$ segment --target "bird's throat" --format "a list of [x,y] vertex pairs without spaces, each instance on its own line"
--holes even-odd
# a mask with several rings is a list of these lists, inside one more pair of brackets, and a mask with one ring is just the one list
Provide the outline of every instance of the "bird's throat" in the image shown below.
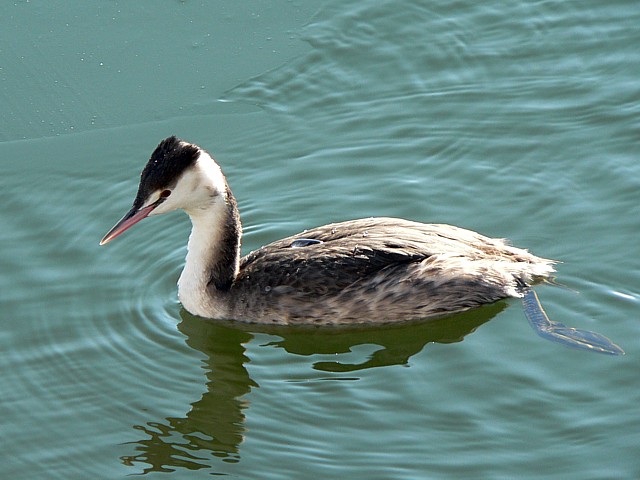
[[220,198],[207,209],[189,213],[192,224],[192,229],[188,244],[185,266],[178,281],[178,290],[179,298],[186,310],[193,314],[210,318],[220,318],[225,316],[229,306],[224,301],[238,272],[240,252],[241,228],[236,202],[231,192],[227,189],[225,198]]

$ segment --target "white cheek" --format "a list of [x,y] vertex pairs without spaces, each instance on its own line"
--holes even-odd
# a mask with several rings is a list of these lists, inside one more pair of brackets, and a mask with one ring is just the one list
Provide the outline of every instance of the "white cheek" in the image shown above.
[[[226,185],[224,178],[219,167],[206,152],[202,152],[193,168],[187,169],[176,182],[167,198],[151,212],[149,216],[167,213],[180,208],[190,214],[198,215],[209,210],[221,200],[224,204]],[[145,206],[153,203],[160,198],[162,190],[158,190],[149,196]]]
[[178,207],[173,207],[172,205],[165,201],[153,210],[150,212],[149,216],[158,215],[162,214],[167,213],[176,209]]

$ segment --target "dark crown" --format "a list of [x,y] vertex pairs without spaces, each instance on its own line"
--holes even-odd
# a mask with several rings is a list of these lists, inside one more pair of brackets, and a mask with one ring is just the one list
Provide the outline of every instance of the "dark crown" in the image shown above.
[[142,172],[138,192],[134,204],[140,206],[151,192],[163,189],[169,189],[173,187],[185,170],[194,165],[199,155],[200,151],[198,147],[183,141],[175,136],[171,136],[161,141],[153,152]]

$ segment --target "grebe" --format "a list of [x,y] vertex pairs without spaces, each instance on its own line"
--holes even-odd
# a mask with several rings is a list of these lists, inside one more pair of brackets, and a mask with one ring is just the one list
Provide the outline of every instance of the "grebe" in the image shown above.
[[179,299],[186,310],[201,317],[249,322],[295,325],[333,325],[398,322],[453,314],[509,297],[523,297],[527,316],[539,334],[574,347],[613,354],[623,353],[619,347],[599,334],[569,328],[549,320],[530,287],[538,281],[549,279],[554,271],[554,261],[534,256],[525,250],[510,246],[503,240],[489,238],[472,231],[444,224],[427,224],[394,218],[368,218],[326,225],[280,240],[240,257],[242,229],[236,201],[219,166],[208,152],[198,146],[172,136],[160,142],[142,172],[138,191],[130,211],[105,235],[100,244],[106,244],[146,217],[181,209],[189,215],[192,225],[185,265],[178,282]]

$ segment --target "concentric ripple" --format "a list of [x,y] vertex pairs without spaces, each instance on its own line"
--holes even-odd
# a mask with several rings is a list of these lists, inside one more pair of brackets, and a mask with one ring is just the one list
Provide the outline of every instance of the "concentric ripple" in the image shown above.
[[[138,3],[137,13],[114,3],[101,9],[49,7],[52,15],[39,15],[33,2],[12,2],[3,18],[8,44],[0,94],[6,103],[7,138],[20,131],[32,140],[2,142],[1,272],[0,393],[3,474],[9,478],[122,478],[138,474],[185,479],[221,474],[242,478],[638,478],[638,408],[637,349],[640,270],[636,253],[640,213],[639,129],[640,11],[630,2],[481,2],[349,0],[306,4],[307,12],[320,9],[302,30],[281,32],[282,21],[300,14],[298,1],[264,2],[263,16],[254,8],[259,3],[177,2]],[[535,337],[518,305],[454,319],[454,324],[415,325],[366,331],[274,329],[205,320],[185,314],[176,300],[176,285],[190,225],[183,214],[147,219],[105,248],[97,242],[130,206],[140,169],[156,142],[173,133],[208,147],[221,164],[241,207],[247,250],[313,226],[350,218],[385,215],[460,225],[528,247],[534,253],[560,260],[558,281],[581,293],[544,287],[538,291],[551,320],[603,333],[626,349],[626,357],[605,357],[563,348]],[[288,42],[300,55],[275,69]],[[201,19],[210,17],[225,27],[209,37]],[[122,33],[161,41],[117,43]],[[70,51],[45,40],[58,31]],[[242,25],[237,42],[228,40],[229,25]],[[145,83],[138,74],[172,70]],[[217,93],[236,84],[218,105]],[[85,117],[97,122],[70,128]],[[62,72],[60,58],[75,68]],[[115,65],[128,52],[130,64]],[[69,135],[43,138],[49,132]]]

